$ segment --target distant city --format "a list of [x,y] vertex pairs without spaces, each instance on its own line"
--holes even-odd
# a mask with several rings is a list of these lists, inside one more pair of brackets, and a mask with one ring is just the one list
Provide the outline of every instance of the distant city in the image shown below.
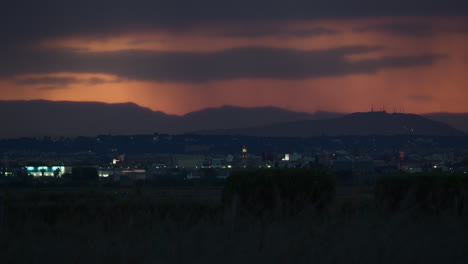
[[[0,102],[0,108],[10,115],[2,115],[4,126],[1,133],[7,138],[0,140],[0,151],[2,160],[0,168],[0,184],[58,184],[81,183],[89,181],[93,184],[124,185],[145,184],[192,184],[196,183],[221,184],[233,171],[240,170],[283,168],[318,168],[330,171],[343,183],[374,183],[378,176],[401,172],[415,173],[439,171],[468,173],[468,137],[462,125],[465,115],[436,114],[424,116],[381,111],[347,114],[320,112],[313,114],[292,112],[276,108],[249,108],[227,107],[208,109],[177,118],[129,104],[78,103],[41,101]],[[128,134],[133,131],[145,132],[153,129],[164,132]],[[113,128],[105,134],[93,135],[107,127]],[[25,137],[29,131],[35,132],[36,136]],[[115,130],[126,133],[114,136]],[[41,109],[40,117],[35,109]],[[65,136],[49,136],[60,133]],[[92,175],[83,176],[84,171]]]
[[94,168],[97,177],[86,178],[84,183],[116,185],[130,186],[137,184],[180,184],[185,185],[200,182],[211,184],[221,184],[234,170],[243,170],[281,168],[320,168],[334,173],[340,183],[373,183],[379,176],[400,172],[416,173],[421,172],[461,172],[468,173],[468,136],[426,136],[410,135],[388,136],[326,136],[303,138],[262,137],[218,135],[173,135],[156,133],[149,135],[136,135],[122,136],[102,135],[95,137],[79,137],[75,138],[53,137],[8,139],[0,140],[0,152],[2,156],[0,184],[27,184],[33,182],[44,184],[65,184],[84,179],[73,179],[73,170],[77,168]]

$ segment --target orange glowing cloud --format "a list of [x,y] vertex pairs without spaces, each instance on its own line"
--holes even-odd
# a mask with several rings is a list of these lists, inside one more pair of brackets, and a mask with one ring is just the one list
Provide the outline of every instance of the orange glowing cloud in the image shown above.
[[243,24],[200,25],[183,31],[156,31],[126,32],[101,36],[91,35],[68,36],[60,38],[45,39],[39,43],[40,47],[52,49],[57,48],[68,48],[75,49],[79,52],[108,52],[126,50],[186,51],[210,52],[245,46],[263,46],[277,48],[285,48],[303,50],[313,50],[354,45],[375,45],[392,47],[396,45],[395,49],[408,45],[430,50],[430,46],[419,44],[428,43],[427,38],[416,38],[408,32],[403,32],[399,35],[389,34],[390,28],[383,30],[377,26],[374,32],[369,25],[398,25],[409,27],[413,24],[425,26],[427,32],[432,33],[430,43],[434,37],[453,38],[459,38],[461,33],[466,33],[468,29],[459,25],[468,24],[468,19],[461,17],[381,17],[377,18],[338,20],[324,20],[281,22],[274,21]]
[[[111,52],[127,50],[140,50],[182,52],[213,52],[237,47],[256,46],[301,50],[320,50],[359,45],[380,48],[367,52],[348,55],[345,59],[352,61],[368,60],[392,56],[410,56],[428,54],[438,54],[444,57],[435,63],[420,67],[383,69],[374,73],[312,78],[301,80],[275,80],[263,78],[247,78],[189,83],[130,80],[111,74],[62,72],[43,74],[23,74],[10,79],[0,81],[2,99],[38,99],[84,101],[99,101],[111,103],[124,102],[134,102],[152,109],[175,114],[182,114],[203,108],[220,106],[229,104],[248,107],[259,106],[277,106],[293,110],[312,112],[318,110],[349,112],[370,110],[371,106],[384,107],[390,111],[396,110],[417,113],[445,111],[450,112],[467,112],[468,106],[465,101],[468,96],[468,79],[466,73],[468,66],[468,30],[461,25],[468,24],[467,18],[432,17],[406,18],[383,17],[379,18],[277,22],[268,22],[243,24],[202,25],[183,31],[123,32],[119,34],[100,36],[68,36],[42,40],[39,44],[39,49],[71,48],[83,53],[98,52]],[[40,89],[52,85],[54,80],[69,81],[64,90],[57,82],[56,89]],[[417,25],[412,27],[403,25]]]

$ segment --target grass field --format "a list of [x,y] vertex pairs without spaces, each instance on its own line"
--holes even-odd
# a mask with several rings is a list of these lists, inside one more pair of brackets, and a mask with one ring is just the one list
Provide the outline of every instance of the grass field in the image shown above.
[[468,218],[448,212],[440,215],[425,214],[411,209],[389,213],[377,207],[372,198],[372,188],[366,187],[338,186],[336,202],[322,213],[310,208],[293,217],[273,217],[233,216],[232,207],[222,205],[220,198],[221,189],[200,187],[172,189],[168,188],[116,189],[18,189],[1,191],[0,224],[0,263],[468,263]]

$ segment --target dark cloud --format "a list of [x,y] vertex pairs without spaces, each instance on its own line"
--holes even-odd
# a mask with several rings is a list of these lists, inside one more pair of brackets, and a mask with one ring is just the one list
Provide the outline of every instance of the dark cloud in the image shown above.
[[261,21],[278,21],[311,19],[392,16],[409,16],[468,15],[468,1],[456,0],[387,0],[383,1],[367,0],[318,0],[314,1],[306,0],[244,0],[230,1],[208,0],[174,0],[170,1],[154,0],[135,0],[131,1],[117,0],[41,0],[17,0],[3,2],[0,11],[0,32],[4,46],[14,47],[19,43],[29,43],[34,40],[50,37],[81,34],[112,34],[127,31],[150,29],[182,30],[193,25]]
[[86,84],[93,85],[97,85],[107,83],[117,83],[123,81],[120,79],[108,80],[100,78],[94,77],[93,77],[86,80]]
[[54,90],[59,89],[66,88],[70,85],[74,84],[78,84],[95,85],[112,82],[113,83],[122,81],[120,79],[110,80],[95,77],[89,78],[64,77],[63,77],[31,77],[27,78],[19,79],[15,81],[17,84],[24,85],[48,85],[38,89],[43,90]]
[[419,24],[399,23],[394,24],[381,24],[362,27],[354,29],[355,32],[383,32],[398,35],[416,37],[428,37],[432,36],[435,32],[431,25],[425,24]]
[[411,100],[419,102],[424,102],[433,101],[434,99],[434,97],[425,95],[410,95],[412,96],[407,97]]
[[30,77],[32,78],[28,78],[17,80],[16,83],[22,85],[39,85],[37,84],[46,85],[67,86],[71,84],[83,83],[81,82],[84,81],[73,77]]
[[127,44],[130,45],[139,45],[148,43],[152,42],[149,40],[145,40],[146,39],[142,40],[136,40],[128,41]]
[[[228,24],[245,26],[226,32],[219,32],[220,36],[258,37],[265,36],[278,36],[283,38],[306,37],[338,33],[331,29],[321,28],[288,31],[279,27],[284,21],[299,21],[305,19],[332,19],[387,16],[468,15],[468,1],[449,0],[445,1],[411,0],[376,1],[372,0],[293,0],[287,1],[271,0],[267,1],[251,0],[226,1],[212,0],[180,0],[166,1],[144,0],[125,1],[121,0],[83,0],[79,1],[55,0],[17,0],[3,3],[0,9],[0,34],[2,38],[0,42],[0,77],[10,77],[18,73],[37,72],[94,72],[113,73],[126,77],[137,79],[189,81],[200,81],[246,77],[291,78],[310,78],[318,76],[350,74],[354,72],[371,72],[379,69],[393,66],[376,63],[376,67],[367,68],[347,62],[339,51],[303,53],[283,50],[253,49],[238,49],[209,54],[167,53],[127,51],[116,53],[78,54],[69,50],[37,51],[37,41],[49,38],[83,35],[103,39],[107,36],[112,35],[145,30],[161,30],[177,32],[187,32],[195,26],[202,25],[219,25]],[[406,34],[427,34],[427,30],[420,26],[414,26],[406,29],[398,26],[388,29]],[[402,61],[413,61],[422,59],[418,56],[396,58]],[[260,27],[248,27],[251,22],[259,22]],[[257,62],[248,59],[249,55],[261,59]],[[320,68],[320,63],[326,66]]]
[[[218,80],[229,80],[243,78],[303,79],[330,76],[341,76],[353,74],[366,74],[389,68],[404,68],[430,65],[444,56],[429,54],[414,56],[393,56],[355,61],[349,61],[346,56],[382,50],[382,47],[354,46],[345,47],[325,50],[307,51],[258,47],[245,47],[213,52],[198,53],[188,52],[169,52],[132,50],[112,52],[84,53],[57,51],[23,53],[21,57],[13,56],[0,65],[0,76],[7,77],[28,73],[39,74],[59,72],[92,73],[99,73],[112,74],[124,78],[139,80],[181,82],[202,82]],[[54,82],[48,78],[38,80],[26,80],[30,83],[39,81]],[[74,80],[64,79],[65,83]]]
[[451,26],[443,25],[434,25],[418,23],[393,23],[391,24],[380,24],[361,27],[353,29],[354,32],[380,32],[389,33],[395,35],[414,37],[431,37],[437,33],[447,33],[468,34],[468,26],[463,24],[463,25],[456,24]]
[[300,38],[313,37],[317,36],[326,35],[338,34],[339,32],[335,30],[320,27],[318,28],[306,29],[298,30],[282,28],[267,26],[260,27],[256,27],[244,28],[239,28],[234,30],[225,31],[217,35],[228,37],[242,37],[253,38],[260,37],[273,36],[283,38],[292,38],[296,37]]

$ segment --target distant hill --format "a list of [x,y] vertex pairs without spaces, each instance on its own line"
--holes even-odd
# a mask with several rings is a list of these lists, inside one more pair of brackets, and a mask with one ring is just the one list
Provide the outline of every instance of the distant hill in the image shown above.
[[438,121],[440,122],[445,123],[453,127],[466,133],[468,133],[468,113],[431,113],[429,114],[424,114],[423,116],[432,120]]
[[246,108],[230,106],[224,106],[219,108],[210,108],[186,114],[181,120],[184,127],[191,129],[185,131],[195,131],[204,128],[204,130],[241,128],[262,125],[268,125],[277,123],[288,122],[303,120],[316,120],[333,118],[341,116],[344,114],[329,112],[317,112],[313,114],[302,112],[296,112],[274,107],[262,107]]
[[93,102],[60,102],[39,100],[31,101],[0,101],[0,138],[51,136],[94,136],[100,134],[138,134],[165,133],[176,134],[202,130],[227,129],[264,125],[301,120],[312,120],[336,117],[342,115],[338,113],[320,112],[313,114],[289,111],[278,108],[268,107],[245,108],[228,106],[217,108],[211,108],[193,112],[183,116],[168,115],[162,112],[156,112],[132,103],[114,104],[109,104]]
[[178,134],[202,131],[209,134],[220,133],[253,135],[284,136],[345,135],[350,134],[364,135],[369,134],[404,134],[409,133],[443,135],[455,135],[461,133],[447,125],[432,120],[438,120],[448,123],[461,130],[468,131],[467,124],[468,114],[429,114],[425,116],[431,119],[409,114],[388,114],[380,112],[368,113],[359,113],[347,115],[341,113],[325,112],[307,113],[290,111],[274,107],[261,107],[247,108],[228,106],[206,109],[189,113],[183,116],[170,115],[139,106],[132,103],[110,104],[94,102],[62,102],[39,100],[32,101],[0,101],[0,138],[54,136],[64,136],[68,137],[83,136],[92,136],[111,133],[115,135],[144,134],[161,133]]
[[110,133],[117,134],[131,134],[148,133],[157,131],[172,123],[176,117],[153,111],[131,103],[119,104],[109,104],[89,102],[55,102],[38,100],[36,101],[0,101],[0,124],[2,124],[0,131],[0,137],[4,138],[19,137],[52,136],[91,136]]
[[370,112],[368,113],[355,113],[332,119],[322,120],[307,120],[252,127],[248,128],[210,131],[202,131],[201,134],[219,134],[238,135],[257,136],[280,137],[306,137],[326,135],[330,136],[353,135],[403,135],[407,134],[422,135],[430,135],[453,136],[464,135],[464,133],[445,124],[412,114],[390,114],[383,112]]

